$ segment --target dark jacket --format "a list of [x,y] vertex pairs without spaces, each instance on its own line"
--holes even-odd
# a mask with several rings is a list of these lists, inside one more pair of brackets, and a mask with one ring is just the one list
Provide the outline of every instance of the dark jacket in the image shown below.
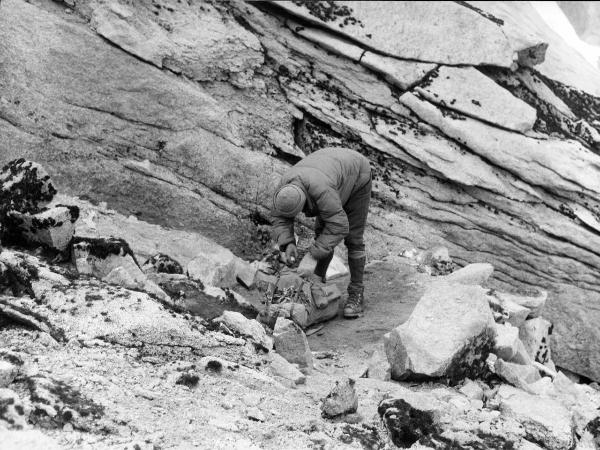
[[[356,192],[370,181],[371,171],[368,159],[357,152],[344,148],[325,148],[309,155],[292,167],[283,175],[279,187],[289,183],[297,185],[304,191],[307,200],[303,211],[307,217],[318,216],[324,226],[322,233],[318,236],[310,250],[311,254],[317,259],[321,259],[331,253],[335,247],[345,238],[349,231],[348,217],[344,211],[344,206],[352,196]],[[283,250],[287,244],[295,242],[294,233],[294,219],[278,216],[272,211],[273,226],[272,230],[273,238],[279,246]]]

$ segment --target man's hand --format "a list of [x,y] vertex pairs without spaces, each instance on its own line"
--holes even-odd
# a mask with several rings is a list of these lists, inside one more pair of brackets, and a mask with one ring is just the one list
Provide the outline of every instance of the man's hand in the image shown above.
[[284,255],[283,253],[282,255],[284,264],[289,265],[287,266],[294,264],[296,261],[298,257],[298,253],[296,245],[292,243],[291,243],[287,245]]

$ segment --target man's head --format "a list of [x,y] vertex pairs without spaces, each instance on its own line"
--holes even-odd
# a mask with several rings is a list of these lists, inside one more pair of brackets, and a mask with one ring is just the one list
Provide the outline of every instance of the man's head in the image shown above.
[[273,210],[275,214],[285,217],[294,217],[299,214],[302,210],[306,201],[306,196],[301,188],[293,184],[286,184],[279,188],[275,193],[273,197]]

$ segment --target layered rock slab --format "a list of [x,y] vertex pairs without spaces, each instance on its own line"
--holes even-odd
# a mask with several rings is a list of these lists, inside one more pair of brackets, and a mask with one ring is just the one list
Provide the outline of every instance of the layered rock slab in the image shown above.
[[[513,63],[514,52],[498,24],[461,5],[454,3],[409,2],[401,1],[378,3],[362,1],[354,2],[346,1],[324,2],[291,2],[275,1],[274,3],[292,13],[355,40],[364,46],[392,56],[426,62],[434,62],[453,65],[460,64],[468,64],[473,65],[486,64],[508,67]],[[436,17],[437,21],[431,21],[431,17]]]
[[495,323],[485,297],[485,291],[482,287],[440,283],[429,288],[425,293],[406,322],[391,331],[385,340],[385,351],[391,366],[391,376],[394,380],[447,378],[453,383],[468,377],[477,377],[485,374],[485,361],[494,344],[495,330]]
[[431,102],[503,128],[519,132],[525,132],[531,130],[536,120],[536,110],[521,100],[515,97],[508,91],[499,86],[492,80],[473,67],[460,68],[454,67],[442,66],[429,75],[427,81],[416,87],[415,91]]

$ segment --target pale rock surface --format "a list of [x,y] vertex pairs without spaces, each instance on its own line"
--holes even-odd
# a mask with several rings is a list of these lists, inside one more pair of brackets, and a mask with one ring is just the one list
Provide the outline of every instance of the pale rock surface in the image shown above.
[[485,297],[485,291],[482,287],[443,283],[437,283],[428,289],[418,303],[407,321],[389,333],[389,337],[385,342],[385,351],[391,366],[391,378],[398,380],[409,378],[413,376],[434,378],[445,377],[453,378],[469,376],[471,370],[476,377],[483,368],[483,362],[492,348],[495,335],[495,323]]
[[467,379],[464,384],[460,387],[459,392],[471,399],[479,400],[483,400],[484,392],[480,384],[473,380]]
[[329,32],[316,28],[303,26],[298,23],[291,20],[286,20],[286,26],[288,27],[297,34],[317,44],[321,47],[329,51],[339,55],[344,56],[354,61],[358,62],[365,52],[362,48],[354,44],[350,41],[331,34]]
[[516,387],[527,390],[527,386],[538,381],[541,377],[537,368],[532,365],[524,365],[508,362],[501,359],[498,359],[495,364],[495,373],[507,382]]
[[273,333],[273,344],[275,351],[283,357],[289,362],[294,364],[298,364],[300,368],[306,368],[310,370],[313,368],[313,360],[306,336],[302,329],[294,322],[285,318],[279,317],[276,321]]
[[494,353],[500,358],[506,361],[511,361],[517,353],[519,345],[519,329],[508,323],[503,324],[496,324],[496,335],[494,349]]
[[275,376],[281,377],[292,382],[294,385],[304,384],[306,380],[306,376],[294,365],[289,362],[284,358],[275,352],[271,352],[271,358],[270,367],[271,373]]
[[448,275],[444,276],[438,277],[439,281],[450,283],[454,283],[466,285],[483,285],[490,277],[495,269],[490,263],[475,263],[473,264],[469,264]]
[[217,78],[224,78],[247,71],[252,71],[262,64],[263,58],[260,44],[254,35],[243,28],[227,26],[212,6],[204,5],[202,9],[190,5],[186,7],[181,4],[170,13],[169,22],[161,22],[152,15],[150,9],[136,8],[114,1],[100,3],[95,7],[91,19],[91,26],[102,36],[131,53],[159,67],[164,67],[193,79],[201,81]]
[[461,68],[442,66],[436,71],[429,75],[428,81],[415,87],[415,91],[431,102],[446,108],[460,112],[474,118],[491,123],[497,126],[519,132],[526,132],[531,130],[536,120],[536,110],[516,97],[479,71],[472,67]]
[[404,90],[409,89],[424,78],[428,73],[438,67],[436,64],[424,63],[411,61],[401,60],[369,51],[365,51],[360,60],[360,64],[372,70],[382,74],[387,81]]
[[490,306],[494,312],[499,312],[507,323],[518,329],[532,313],[530,309],[523,306],[513,301],[502,293],[498,293],[494,290],[488,297],[488,299]]
[[343,414],[354,413],[358,409],[359,401],[355,386],[355,380],[348,378],[335,381],[335,385],[322,401],[321,409],[323,417],[332,418]]
[[520,327],[519,336],[525,347],[529,355],[536,361],[543,363],[551,360],[550,336],[552,332],[552,324],[548,321],[540,317],[528,320]]
[[[376,4],[366,2],[334,1],[333,12],[325,13],[318,3],[310,7],[310,2],[298,5],[291,2],[276,1],[277,5],[305,19],[319,24],[353,39],[366,47],[375,49],[379,52],[404,59],[408,59],[446,64],[490,64],[509,68],[513,62],[514,51],[499,25],[483,17],[474,11],[458,4],[446,5],[432,3],[416,4],[412,2],[400,2]],[[438,17],[439,21],[431,22],[430,17]],[[485,45],[482,45],[482,36],[485,36]],[[347,12],[338,15],[344,8]]]
[[254,319],[248,319],[238,312],[225,311],[222,316],[213,320],[227,327],[227,329],[236,334],[248,339],[256,345],[267,351],[271,350],[273,346],[273,339],[267,335],[266,331],[260,323]]
[[241,284],[247,289],[253,289],[255,286],[255,281],[258,270],[256,267],[240,259],[235,262],[235,276],[237,281]]
[[61,446],[52,438],[37,430],[26,430],[22,431],[10,430],[4,430],[0,429],[0,441],[6,449],[48,450],[60,450]]
[[521,306],[530,310],[528,318],[538,317],[541,313],[546,303],[548,295],[547,291],[542,291],[538,290],[539,295],[533,296],[520,295],[497,291],[493,295],[502,301],[509,303],[511,302]]
[[186,271],[190,278],[197,280],[209,285],[224,287],[231,286],[236,283],[236,269],[239,259],[230,251],[224,248],[220,248],[216,252],[199,254],[187,264]]
[[367,371],[368,377],[384,381],[389,381],[391,378],[391,367],[386,355],[384,342],[388,338],[384,338],[384,341],[380,342],[373,351],[367,362]]
[[557,401],[547,398],[535,396],[518,389],[503,384],[497,394],[500,400],[500,410],[502,414],[515,419],[521,423],[527,436],[533,441],[542,443],[547,448],[553,450],[562,450],[571,447],[574,443],[573,437],[572,414]]

